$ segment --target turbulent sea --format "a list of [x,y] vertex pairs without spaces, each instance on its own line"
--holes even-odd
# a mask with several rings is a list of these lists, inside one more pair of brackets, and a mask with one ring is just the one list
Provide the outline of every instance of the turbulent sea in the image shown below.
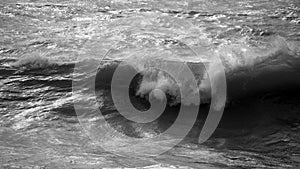
[[[224,1],[212,0],[83,0],[1,0],[0,7],[0,168],[157,168],[300,168],[300,95],[300,0],[228,0]],[[157,156],[150,155],[151,149],[145,148],[142,154],[135,153],[140,147],[126,147],[125,140],[114,133],[104,133],[108,125],[124,135],[137,139],[155,137],[170,128],[176,119],[181,107],[192,107],[199,102],[189,95],[193,92],[189,83],[176,84],[174,79],[165,72],[149,69],[149,65],[159,66],[182,63],[188,65],[198,85],[201,103],[197,117],[190,121],[181,122],[182,127],[194,121],[196,122],[181,142],[170,150]],[[135,69],[139,73],[128,86],[131,103],[137,110],[149,110],[149,99],[163,100],[161,93],[150,93],[158,88],[167,94],[167,103],[163,115],[149,123],[137,123],[122,116],[115,106],[111,91],[111,83],[114,73],[119,65],[125,62],[123,74]],[[208,74],[219,79],[219,69],[223,69],[226,76],[227,98],[223,116],[212,137],[202,144],[198,143],[199,135],[207,116],[212,97]],[[105,149],[103,145],[113,148],[121,147],[127,154],[114,153]],[[224,66],[216,67],[213,63],[217,57]],[[188,93],[180,94],[178,85]],[[145,147],[155,147],[149,142],[145,142]],[[101,116],[90,110],[101,110]],[[173,140],[171,135],[164,143]],[[155,149],[165,149],[162,145]],[[97,138],[92,140],[91,135]]]

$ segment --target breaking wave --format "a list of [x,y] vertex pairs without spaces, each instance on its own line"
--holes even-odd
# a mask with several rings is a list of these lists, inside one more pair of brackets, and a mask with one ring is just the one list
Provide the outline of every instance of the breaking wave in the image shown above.
[[59,65],[45,56],[47,54],[39,53],[34,53],[30,55],[25,55],[22,57],[17,61],[11,64],[12,67],[17,67],[22,68],[27,70],[30,69],[38,69],[45,68],[57,65]]
[[[107,62],[99,67],[98,74],[101,78],[97,83],[111,83],[114,72],[121,62],[125,65],[124,71],[136,71],[138,77],[133,80],[131,88],[135,88],[135,95],[144,98],[148,99],[153,97],[159,100],[164,99],[164,95],[159,92],[152,92],[155,88],[162,91],[168,96],[170,105],[175,105],[181,103],[188,105],[193,104],[197,105],[194,98],[196,92],[200,92],[201,99],[201,103],[206,103],[210,102],[211,96],[211,86],[207,71],[211,75],[216,77],[220,76],[220,67],[217,67],[212,56],[201,56],[198,62],[194,60],[183,59],[175,57],[171,59],[163,54],[156,56],[149,57],[142,53],[137,53],[138,57],[128,58],[123,62],[119,60]],[[227,84],[228,98],[233,100],[264,92],[272,92],[286,88],[298,88],[300,82],[299,75],[300,62],[298,49],[281,38],[277,38],[265,49],[250,47],[243,45],[222,46],[210,54],[220,57],[225,69]],[[158,69],[164,66],[174,67],[174,69],[182,69],[175,63],[183,63],[187,65],[193,73],[194,77],[184,77],[183,83],[177,83],[169,73]],[[192,78],[196,79],[198,85],[196,88],[191,84]],[[181,86],[184,92],[179,91]],[[201,50],[196,52],[201,54]]]

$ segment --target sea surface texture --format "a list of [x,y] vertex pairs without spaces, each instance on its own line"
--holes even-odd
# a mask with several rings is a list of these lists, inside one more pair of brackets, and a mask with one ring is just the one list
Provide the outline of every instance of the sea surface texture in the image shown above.
[[[300,25],[300,0],[294,0],[109,0],[0,0],[0,168],[68,169],[75,168],[89,169],[94,168],[196,168],[300,168],[300,162]],[[143,153],[134,153],[142,147],[126,147],[126,140],[114,133],[105,133],[104,129],[109,125],[117,132],[132,138],[152,138],[166,131],[174,123],[181,107],[200,106],[197,97],[189,97],[195,92],[187,80],[179,84],[166,72],[151,68],[185,63],[193,74],[201,97],[201,103],[197,118],[192,119],[195,123],[184,139],[172,149],[157,156],[151,155],[151,148],[145,148]],[[167,96],[166,108],[162,116],[151,122],[139,123],[124,118],[115,106],[111,91],[111,82],[115,71],[122,62],[125,73],[133,70],[138,72],[128,88],[132,106],[144,111],[150,108],[149,100],[165,100],[163,96]],[[210,139],[203,144],[199,144],[199,135],[206,118],[212,98],[209,76],[218,78],[220,68],[226,74],[227,98],[224,113],[218,127]],[[108,151],[103,145],[117,149],[121,147],[125,154]],[[145,142],[145,147],[165,148],[153,145],[149,142]],[[223,67],[214,66],[214,60],[219,60]],[[165,94],[150,92],[157,88]],[[173,139],[171,137],[164,140],[166,144]],[[101,116],[92,110],[101,110]],[[180,125],[190,125],[188,120]],[[180,93],[180,86],[186,92]]]

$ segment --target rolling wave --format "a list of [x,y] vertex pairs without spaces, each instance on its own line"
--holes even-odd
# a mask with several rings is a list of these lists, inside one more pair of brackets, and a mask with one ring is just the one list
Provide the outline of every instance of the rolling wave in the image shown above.
[[[201,103],[209,103],[211,98],[211,86],[208,73],[218,78],[220,68],[215,66],[215,61],[211,58],[219,57],[224,65],[224,70],[226,75],[227,91],[228,100],[235,100],[255,95],[262,95],[278,91],[286,91],[299,90],[300,76],[300,63],[299,50],[294,43],[288,42],[280,37],[271,39],[272,40],[265,49],[238,44],[229,46],[221,46],[212,52],[205,52],[195,49],[199,56],[195,57],[190,57],[172,56],[173,54],[164,53],[151,55],[137,52],[130,58],[119,58],[116,60],[111,59],[103,61],[90,59],[81,61],[79,63],[60,63],[50,59],[41,53],[23,56],[15,62],[11,61],[8,67],[3,68],[3,77],[16,72],[25,75],[29,72],[33,73],[32,71],[46,75],[70,75],[73,71],[75,64],[80,65],[79,67],[87,67],[91,64],[99,64],[96,82],[96,87],[110,87],[115,70],[121,65],[124,72],[133,71],[138,75],[133,79],[131,88],[134,88],[135,96],[148,99],[151,97],[160,100],[164,97],[157,93],[150,93],[155,89],[160,89],[165,93],[170,101],[169,104],[174,105],[181,103],[188,105],[192,104],[197,105],[192,96],[197,92],[200,92]],[[166,66],[172,67],[184,70],[184,68],[178,68],[182,63],[188,66],[195,77],[183,77],[185,78],[182,84],[178,84],[170,74],[159,69]],[[56,84],[60,86],[71,87],[71,79],[67,80],[63,78],[55,79],[30,79],[24,83],[41,83]],[[192,78],[196,78],[197,88],[191,85]],[[94,75],[88,75],[73,78],[89,78]],[[180,86],[183,86],[184,93],[180,93]],[[90,83],[94,83],[89,80]]]
[[[228,100],[235,100],[255,95],[261,95],[278,91],[291,90],[291,89],[298,90],[300,82],[300,59],[298,49],[287,42],[282,38],[277,37],[273,40],[266,49],[257,48],[241,45],[223,46],[211,53],[212,54],[220,57],[225,68],[228,96]],[[179,58],[177,57],[172,58],[168,56],[164,55],[149,57],[138,52],[139,57],[128,58],[124,59],[123,71],[134,71],[138,74],[138,78],[133,82],[136,96],[148,98],[152,90],[159,89],[168,95],[171,100],[170,104],[177,104],[183,101],[186,105],[199,103],[194,103],[192,97],[194,92],[200,92],[201,98],[201,103],[206,103],[210,101],[211,93],[211,87],[207,71],[212,72],[210,75],[218,77],[220,67],[216,67],[211,56],[205,56],[198,61]],[[190,85],[191,81],[190,77],[185,77],[184,84],[178,84],[168,73],[157,69],[164,66],[178,66],[177,62],[186,64],[190,68],[194,75],[198,85],[198,89],[194,88]],[[115,60],[106,63],[100,66],[98,72],[99,79],[96,83],[103,84],[110,84],[113,77],[114,72],[123,60]],[[184,86],[185,96],[181,96],[178,86]],[[154,94],[152,97],[160,100],[163,96]],[[153,70],[152,66],[158,68]],[[196,52],[201,54],[201,50]]]

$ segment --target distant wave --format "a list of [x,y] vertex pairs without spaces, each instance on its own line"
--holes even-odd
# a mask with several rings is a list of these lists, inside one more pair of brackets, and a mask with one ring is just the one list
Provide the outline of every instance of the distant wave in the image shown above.
[[11,64],[12,67],[17,67],[27,69],[37,69],[49,67],[57,65],[58,64],[52,61],[48,58],[44,55],[46,54],[38,53],[34,53],[30,55],[26,55],[22,57],[17,61]]
[[50,71],[54,69],[59,69],[72,70],[77,63],[78,67],[81,67],[93,65],[93,67],[95,67],[94,65],[97,64],[102,63],[98,60],[91,58],[87,58],[81,59],[79,58],[77,62],[71,61],[63,61],[58,57],[54,59],[51,58],[51,54],[47,53],[37,52],[23,55],[19,58],[15,59],[7,59],[3,60],[2,67],[4,64],[4,66],[21,70],[31,71],[32,70],[46,69]]

